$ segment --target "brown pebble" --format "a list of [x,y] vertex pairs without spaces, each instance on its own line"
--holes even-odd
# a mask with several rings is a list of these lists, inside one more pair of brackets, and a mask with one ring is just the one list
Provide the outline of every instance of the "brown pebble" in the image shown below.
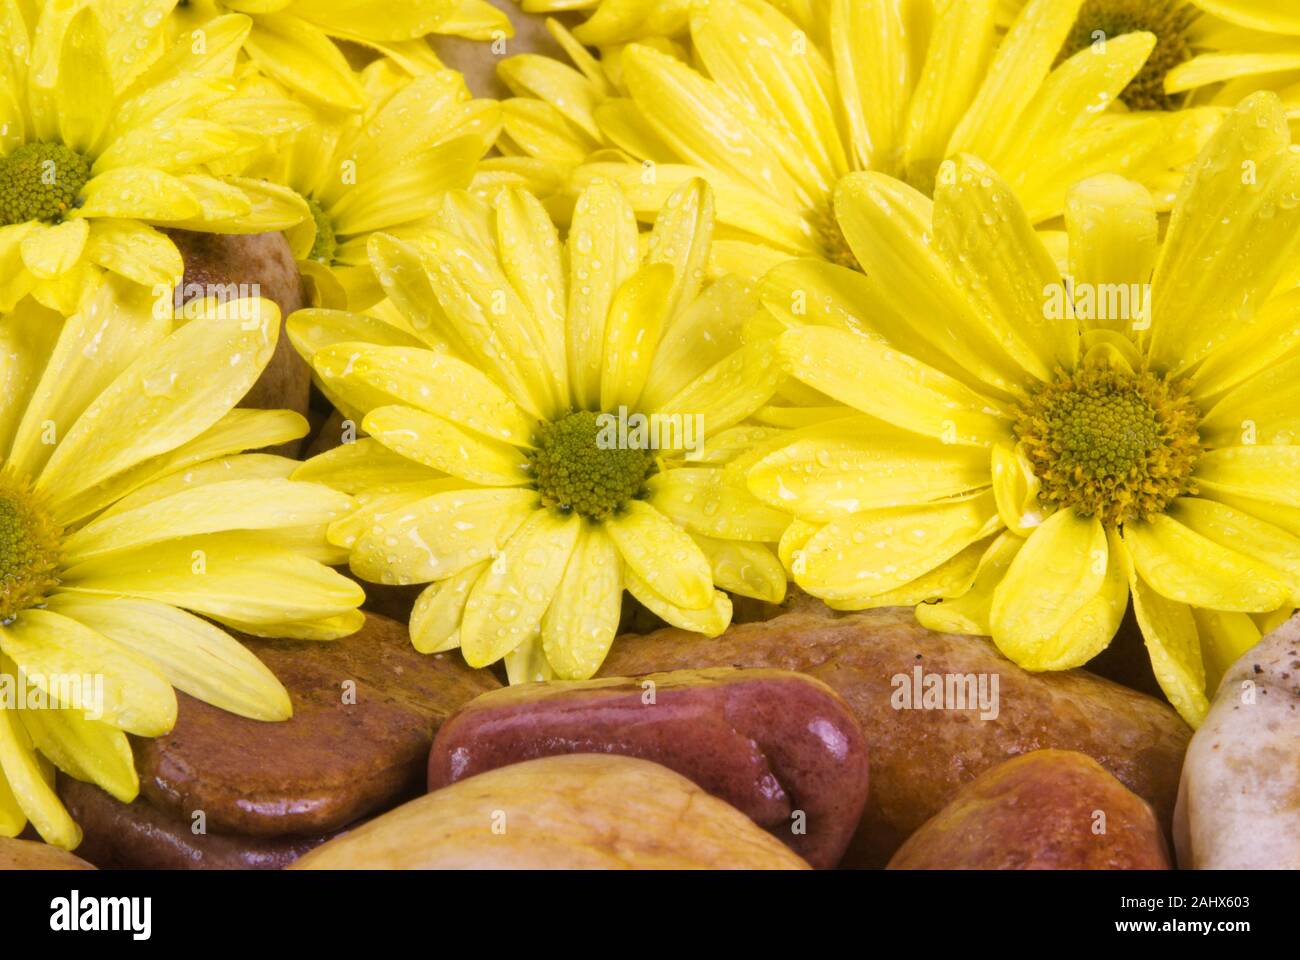
[[77,852],[100,868],[159,869],[281,869],[309,850],[330,839],[330,835],[310,836],[255,837],[195,831],[202,825],[196,819],[181,820],[155,809],[144,798],[127,805],[95,786],[60,775],[58,791],[71,816],[83,827],[84,839]]
[[962,789],[947,806],[913,833],[889,862],[889,869],[984,869],[988,870],[1097,869],[1169,870],[1171,864],[1163,834],[1149,805],[1131,792],[1090,757],[1072,751],[1038,750],[1010,760],[986,771]]
[[430,791],[498,767],[546,756],[592,752],[637,757],[661,763],[738,809],[817,868],[836,866],[855,832],[868,792],[867,748],[853,713],[831,689],[806,675],[776,670],[737,670],[722,668],[647,675],[635,678],[529,684],[493,691],[474,700],[441,726],[429,758]]
[[[841,695],[858,717],[870,750],[871,788],[866,810],[845,865],[882,867],[904,839],[954,797],[961,786],[1007,758],[1045,747],[1074,750],[1090,756],[1154,807],[1163,829],[1169,829],[1183,754],[1191,731],[1167,704],[1081,670],[1030,674],[1002,656],[987,638],[935,633],[917,624],[910,608],[889,608],[836,617],[803,610],[760,623],[736,625],[714,639],[674,629],[617,638],[600,674],[608,677],[718,666],[795,670],[820,679]],[[929,675],[998,679],[997,718],[983,719],[978,705],[960,709],[896,709],[895,693],[919,669]]]
[[362,631],[341,640],[318,642],[243,638],[248,647],[274,672],[290,693],[295,715],[285,722],[263,722],[238,717],[180,693],[176,727],[165,737],[135,741],[142,795],[157,809],[184,821],[201,809],[213,832],[267,837],[328,833],[419,792],[423,784],[427,757],[436,730],[447,716],[474,697],[499,686],[492,674],[467,667],[457,653],[427,656],[412,649],[405,625],[371,613]]

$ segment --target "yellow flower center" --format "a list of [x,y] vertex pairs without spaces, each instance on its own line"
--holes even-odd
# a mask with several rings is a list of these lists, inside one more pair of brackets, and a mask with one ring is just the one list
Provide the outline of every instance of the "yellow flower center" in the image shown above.
[[84,156],[60,144],[50,143],[28,143],[15,148],[10,154],[0,159],[0,225],[12,225],[36,221],[54,222],[61,220],[68,211],[76,206],[79,193],[91,176],[91,164]]
[[1197,427],[1201,414],[1183,388],[1149,372],[1135,374],[1101,367],[1082,370],[1045,385],[1017,410],[1015,432],[1040,482],[1040,499],[1059,508],[1073,507],[1086,516],[1096,516],[1112,527],[1136,518],[1151,519],[1177,497],[1197,492],[1191,474],[1201,452]]
[[1120,95],[1125,104],[1134,110],[1174,110],[1181,106],[1183,96],[1166,94],[1164,87],[1166,75],[1175,67],[1192,57],[1187,31],[1197,14],[1195,8],[1181,0],[1086,0],[1058,57],[1058,64],[1078,52],[1129,33],[1143,31],[1153,33],[1157,39],[1155,47],[1141,70]]
[[58,582],[56,574],[60,558],[62,531],[29,484],[7,473],[0,472],[0,622],[7,622],[21,611],[40,604]]
[[654,458],[651,451],[618,444],[617,430],[610,430],[594,412],[577,412],[550,423],[540,423],[534,439],[535,449],[528,454],[535,487],[541,495],[544,505],[567,512],[572,510],[591,520],[603,520],[642,493],[645,481],[654,469]]
[[329,217],[317,202],[310,198],[304,198],[313,218],[316,228],[315,242],[308,256],[310,260],[326,264],[332,263],[338,248],[337,237],[332,223]]

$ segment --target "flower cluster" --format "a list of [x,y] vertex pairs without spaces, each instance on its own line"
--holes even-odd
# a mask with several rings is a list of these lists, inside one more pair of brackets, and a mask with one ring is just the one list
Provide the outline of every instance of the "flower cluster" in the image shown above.
[[[55,768],[130,802],[139,790],[128,736],[161,736],[176,720],[175,688],[244,717],[287,718],[289,695],[233,634],[330,640],[358,630],[365,584],[419,586],[408,628],[417,651],[449,652],[519,682],[594,677],[634,606],[671,626],[716,637],[731,625],[734,596],[778,605],[791,584],[840,611],[906,604],[929,629],[983,635],[1031,671],[1081,667],[1108,646],[1131,608],[1168,701],[1194,726],[1225,669],[1300,602],[1300,159],[1289,125],[1300,113],[1300,13],[1251,0],[804,0],[527,0],[527,16],[551,12],[547,52],[516,51],[509,16],[485,0],[0,0],[0,671],[45,691],[47,709],[0,703],[0,836],[32,826],[49,842],[72,848],[80,836],[53,789]],[[207,282],[222,272],[190,255],[203,242],[272,244],[293,280],[280,298]],[[275,392],[276,370],[295,363],[333,413],[305,461],[290,455],[309,430],[303,398]],[[446,65],[454,55],[490,64],[489,85]],[[102,676],[95,704],[54,677]]]

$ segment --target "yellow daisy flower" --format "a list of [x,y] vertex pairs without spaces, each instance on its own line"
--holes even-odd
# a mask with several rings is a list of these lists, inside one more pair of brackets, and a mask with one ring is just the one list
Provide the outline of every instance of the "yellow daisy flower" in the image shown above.
[[[1097,0],[1034,0],[1013,11],[1004,30],[998,0],[942,0],[906,4],[816,0],[801,4],[746,0],[709,0],[649,5],[639,0],[604,0],[573,34],[573,41],[601,47],[600,62],[577,47],[574,70],[532,56],[507,59],[499,72],[521,99],[505,105],[505,140],[527,155],[550,154],[561,167],[572,166],[581,152],[602,151],[574,175],[576,190],[591,176],[620,180],[639,211],[650,211],[685,177],[706,176],[718,193],[719,221],[728,230],[716,248],[720,269],[756,274],[790,256],[815,256],[849,266],[854,262],[831,213],[832,192],[843,177],[861,169],[888,173],[929,194],[940,162],[961,152],[979,156],[1001,171],[1037,225],[1060,217],[1069,185],[1100,172],[1122,173],[1151,187],[1162,211],[1171,205],[1178,181],[1225,111],[1211,107],[1165,112],[1173,104],[1150,77],[1173,61],[1186,15],[1096,17],[1101,34],[1086,28]],[[542,0],[525,9],[561,9]],[[1166,0],[1149,0],[1153,11],[1165,11]]]
[[[1233,106],[1254,90],[1270,89],[1281,94],[1293,119],[1300,108],[1300,17],[1289,4],[1265,0],[1085,0],[1059,57],[1099,41],[1135,31],[1148,31],[1157,37],[1156,47],[1144,67],[1120,96],[1131,109],[1173,110],[1191,103]],[[1004,12],[1014,15],[1023,5],[1020,0],[1003,0]]]
[[313,216],[287,233],[303,273],[316,285],[318,302],[326,306],[365,310],[384,297],[368,261],[368,237],[379,231],[406,239],[419,233],[430,216],[439,209],[444,191],[469,187],[478,161],[494,143],[499,129],[499,105],[493,100],[472,99],[460,75],[447,69],[411,77],[386,59],[373,62],[358,78],[369,99],[366,111],[332,121],[321,117],[276,139],[243,173],[293,188],[305,201]]
[[185,43],[151,56],[160,35],[160,15],[124,18],[110,39],[97,5],[50,3],[33,23],[26,22],[19,0],[0,0],[0,311],[9,311],[28,293],[55,310],[71,313],[96,276],[106,270],[150,286],[175,283],[184,271],[179,252],[155,226],[212,232],[249,233],[282,229],[302,221],[307,208],[288,191],[255,182],[216,179],[203,168],[207,160],[252,148],[252,134],[205,117],[229,95],[226,76],[250,23],[245,17],[226,17],[204,25],[203,43]]
[[1254,616],[1300,605],[1300,291],[1277,287],[1300,234],[1300,160],[1277,96],[1262,91],[1238,106],[1191,168],[1161,244],[1154,201],[1141,186],[1110,174],[1082,181],[1067,200],[1070,276],[1064,279],[1008,185],[983,161],[963,155],[940,170],[934,200],[877,172],[851,175],[836,190],[837,219],[865,274],[810,259],[778,267],[764,282],[761,300],[785,325],[781,351],[794,376],[824,400],[801,428],[746,455],[749,489],[762,500],[795,514],[781,549],[798,584],[837,607],[853,609],[916,602],[918,619],[934,629],[990,635],[1004,654],[1030,670],[1066,669],[1084,664],[1108,645],[1131,597],[1160,685],[1186,720],[1198,723],[1222,670],[1260,637]]
[[28,820],[48,842],[71,849],[81,835],[52,790],[52,765],[129,803],[139,790],[127,735],[156,736],[169,731],[177,715],[173,687],[234,713],[263,720],[285,719],[292,713],[288,695],[270,671],[216,623],[258,635],[332,639],[359,629],[361,588],[326,565],[343,559],[325,540],[326,526],[355,508],[349,497],[326,487],[290,479],[296,461],[241,452],[297,439],[307,426],[295,412],[234,409],[272,356],[279,331],[279,313],[270,301],[204,302],[179,326],[145,289],[111,277],[85,299],[83,309],[66,320],[28,299],[0,321],[0,626],[0,836],[16,836]]
[[776,602],[784,595],[786,576],[771,547],[789,522],[784,514],[758,503],[726,465],[746,447],[754,428],[737,425],[769,399],[781,374],[773,340],[742,341],[742,324],[758,307],[749,288],[734,278],[705,285],[702,277],[713,227],[712,196],[702,182],[691,182],[666,203],[643,250],[633,212],[614,185],[594,184],[580,197],[565,245],[537,198],[521,190],[503,191],[494,210],[466,194],[450,196],[443,222],[416,242],[378,235],[369,242],[376,272],[397,312],[394,322],[315,309],[295,313],[288,332],[329,393],[368,436],[310,460],[294,475],[356,494],[361,510],[329,528],[331,541],[349,547],[351,569],[363,579],[390,584],[428,583],[411,614],[412,642],[424,653],[460,648],[467,662],[480,668],[503,658],[512,681],[590,677],[602,662],[618,628],[624,589],[668,623],[714,636],[730,622],[731,601],[719,588]]
[[[487,41],[514,35],[509,18],[486,0],[342,0],[192,0],[174,11],[172,29],[183,34],[202,20],[226,11],[245,14],[252,18],[253,28],[244,44],[244,51],[265,73],[310,102],[330,110],[361,111],[367,108],[366,92],[336,41],[346,41],[369,47],[417,71],[439,65],[425,38],[431,34],[452,35]],[[176,7],[176,0],[169,0],[167,6]]]

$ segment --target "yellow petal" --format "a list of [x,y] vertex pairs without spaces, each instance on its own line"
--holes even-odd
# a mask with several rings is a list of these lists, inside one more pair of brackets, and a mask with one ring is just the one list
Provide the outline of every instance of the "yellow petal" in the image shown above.
[[907,113],[903,166],[908,182],[931,189],[940,164],[947,157],[947,148],[953,132],[972,101],[984,77],[995,46],[995,0],[956,0],[941,4],[935,12],[934,31]]
[[914,612],[918,622],[929,629],[942,632],[984,636],[991,635],[990,614],[995,590],[1004,578],[1007,570],[1025,542],[1023,538],[1004,531],[981,554],[976,570],[966,590],[955,595],[942,597],[942,602],[924,602],[917,605]]
[[[46,779],[25,731],[20,723],[17,710],[0,709],[0,770],[8,788],[0,787],[0,794],[8,793],[45,841],[65,849],[72,849],[80,843],[83,833],[66,811]],[[0,813],[8,812],[12,819],[12,810],[6,811],[8,797],[0,797]]]
[[229,412],[214,425],[194,439],[161,456],[150,458],[115,476],[111,480],[58,504],[55,513],[61,523],[68,524],[94,514],[147,484],[195,465],[247,450],[278,445],[302,438],[308,432],[308,424],[303,417],[292,411],[268,411],[235,409]]
[[[1076,284],[1089,284],[1100,293],[1103,285],[1144,285],[1149,282],[1157,251],[1158,227],[1154,202],[1144,187],[1117,176],[1101,175],[1078,183],[1069,192],[1066,204],[1066,221],[1069,233],[1070,274]],[[1132,317],[1097,321],[1084,326],[1141,332],[1151,319],[1135,311]]]
[[746,345],[725,357],[652,411],[663,416],[684,418],[693,417],[703,424],[706,433],[717,433],[741,421],[771,399],[784,374],[779,359],[778,347],[775,341],[765,340]]
[[620,60],[625,83],[653,130],[685,160],[726,174],[756,190],[783,199],[798,196],[798,186],[785,169],[771,144],[773,133],[746,116],[733,97],[727,96],[719,85],[703,77],[678,60],[644,45],[634,44],[625,49]]
[[562,399],[558,396],[555,379],[537,367],[536,357],[545,353],[545,337],[542,326],[515,292],[494,254],[462,238],[434,229],[423,236],[421,246],[433,292],[467,350],[466,355],[507,390],[512,399],[531,412],[541,416],[558,414]]
[[1124,540],[1133,559],[1137,575],[1157,593],[1177,603],[1241,612],[1265,612],[1275,609],[1288,599],[1290,592],[1285,575],[1271,565],[1231,548],[1222,546],[1168,515],[1159,515],[1146,522],[1128,522],[1124,529]]
[[655,591],[643,580],[629,569],[624,569],[625,587],[637,601],[661,619],[675,627],[713,637],[722,634],[730,624],[733,608],[730,598],[722,591],[714,590],[711,603],[700,609],[688,609],[673,604]]
[[661,471],[650,478],[647,484],[650,503],[663,514],[693,533],[727,539],[751,541],[773,541],[779,538],[789,521],[788,515],[759,501],[742,484],[736,483],[723,469],[685,468]]
[[920,26],[909,22],[904,5],[893,1],[861,3],[850,0],[835,0],[829,11],[829,39],[839,91],[850,129],[855,159],[859,165],[894,171],[899,167],[900,142],[908,97],[915,73],[910,28]]
[[408,405],[440,417],[489,438],[522,446],[529,446],[537,421],[523,413],[502,389],[475,367],[447,354],[420,348],[373,345],[367,343],[343,342],[330,345],[312,356],[312,366],[326,382],[342,392],[350,385],[359,384],[371,389],[365,397],[384,398],[384,403]]
[[1150,342],[1150,361],[1156,369],[1176,373],[1187,369],[1228,340],[1237,328],[1252,321],[1258,308],[1286,269],[1286,252],[1294,247],[1300,211],[1293,198],[1300,192],[1300,157],[1291,152],[1288,122],[1277,96],[1263,91],[1247,98],[1231,113],[1189,171],[1172,215],[1153,280],[1153,323]]
[[692,537],[709,560],[713,582],[721,589],[770,603],[781,603],[786,593],[786,573],[779,559],[767,545],[730,540],[719,540],[696,534]]
[[673,269],[669,264],[646,264],[619,287],[610,305],[606,326],[600,390],[600,409],[614,412],[621,406],[636,407],[656,356],[656,347],[666,322],[673,281]]
[[1031,533],[994,592],[989,618],[993,638],[1001,651],[1017,663],[1031,670],[1060,669],[1081,665],[1107,645],[1114,629],[1097,642],[1061,642],[1061,631],[1067,631],[1068,640],[1079,640],[1068,632],[1073,617],[1105,590],[1110,554],[1105,531],[1098,519],[1081,517],[1068,508],[1052,515]]
[[382,583],[419,583],[447,578],[496,554],[539,507],[537,494],[528,490],[469,490],[446,491],[376,514],[353,546],[350,564],[353,571],[364,579]]
[[1207,452],[1196,465],[1195,478],[1200,486],[1209,491],[1252,498],[1290,507],[1300,507],[1300,446],[1265,446],[1261,445],[1224,448]]
[[179,222],[201,217],[204,209],[189,188],[181,179],[162,172],[144,167],[119,167],[94,176],[83,188],[82,195],[84,202],[73,214],[78,217],[131,219],[160,222]]
[[244,533],[218,533],[179,539],[119,553],[72,567],[65,571],[65,587],[72,592],[102,596],[123,596],[155,601],[208,615],[270,626],[332,616],[352,611],[365,599],[361,586],[314,560],[283,548],[276,549]]
[[352,443],[344,443],[299,465],[293,474],[293,479],[324,484],[346,493],[355,494],[385,484],[426,481],[438,478],[441,474],[409,459],[393,453],[373,439],[361,437]]
[[748,488],[766,503],[806,519],[824,521],[863,510],[913,505],[966,493],[989,484],[988,453],[976,447],[946,443],[906,431],[871,417],[853,416],[813,425],[788,435],[788,442],[759,460],[747,471]]
[[604,660],[618,630],[622,612],[622,561],[616,548],[605,532],[597,526],[585,524],[555,595],[542,621],[542,644],[546,659],[559,678],[569,680],[585,680],[594,675]]
[[415,221],[434,213],[441,205],[443,191],[465,188],[469,184],[475,164],[486,150],[481,137],[468,135],[435,146],[399,166],[387,168],[383,174],[366,180],[360,179],[332,204],[330,213],[338,234],[349,235],[388,229]]
[[171,685],[190,695],[239,716],[268,721],[288,719],[293,714],[289,696],[276,676],[242,645],[211,623],[165,604],[145,600],[61,594],[51,598],[50,609],[80,623],[155,664]]
[[1206,693],[1206,676],[1197,625],[1189,606],[1167,599],[1144,582],[1137,574],[1127,550],[1117,537],[1112,542],[1125,565],[1129,579],[1135,615],[1143,634],[1154,673],[1163,692],[1185,721],[1194,727],[1198,726],[1208,712],[1209,702]]
[[1168,515],[1183,526],[1223,547],[1266,564],[1285,578],[1291,590],[1286,602],[1300,607],[1300,538],[1228,504],[1184,496],[1169,507]]
[[1279,362],[1250,378],[1218,401],[1205,415],[1200,426],[1201,443],[1211,447],[1229,447],[1244,444],[1274,445],[1285,446],[1300,443],[1300,356]]
[[64,35],[55,91],[55,100],[58,110],[61,141],[68,147],[82,153],[94,154],[113,114],[114,96],[113,84],[104,80],[111,70],[108,61],[108,43],[100,17],[92,7],[83,7],[72,19]]
[[90,228],[85,220],[74,219],[65,221],[54,226],[42,225],[23,240],[21,249],[24,265],[36,276],[43,279],[53,279],[70,271],[79,261],[85,248]]
[[268,75],[309,99],[339,110],[356,111],[366,107],[363,92],[344,56],[330,39],[317,28],[288,13],[261,13],[256,20],[256,26],[245,42],[245,49],[251,59]]
[[609,311],[616,292],[637,268],[639,257],[635,217],[617,187],[606,184],[588,188],[578,198],[566,248],[572,281],[569,288],[567,341],[569,382],[575,405],[581,409],[592,409],[599,405],[606,333]]
[[95,784],[123,803],[131,803],[138,795],[139,783],[130,742],[126,734],[107,724],[87,719],[80,711],[69,709],[20,710],[19,715],[35,749],[72,777]]
[[1030,462],[1019,445],[997,443],[992,449],[992,487],[1002,521],[1012,533],[1025,537],[1045,519],[1045,510],[1039,498],[1040,483]]
[[63,707],[80,711],[89,719],[99,720],[139,736],[158,736],[169,731],[176,720],[176,700],[170,685],[156,665],[147,659],[71,619],[45,609],[29,609],[0,630],[0,649],[27,674],[29,682],[43,690]]
[[541,328],[545,348],[544,367],[555,381],[557,396],[568,397],[569,391],[565,340],[566,324],[566,281],[557,231],[543,204],[532,195],[522,190],[508,190],[497,199],[497,234],[510,240],[500,246],[502,265],[513,286]]
[[237,479],[180,491],[142,506],[92,521],[64,541],[65,562],[76,564],[98,556],[172,538],[232,530],[263,530],[327,524],[351,511],[353,500],[324,486],[281,479]]
[[714,226],[715,208],[713,192],[703,179],[693,179],[675,190],[660,209],[649,239],[646,256],[650,263],[668,263],[674,268],[673,283],[667,315],[673,319],[684,306],[694,302],[699,292],[707,271]]
[[622,512],[609,517],[604,526],[630,571],[671,604],[689,609],[705,609],[712,601],[712,579],[707,559],[687,533],[653,507],[641,501],[630,501]]
[[1228,21],[1261,30],[1300,35],[1300,12],[1271,0],[1198,0],[1198,6]]
[[181,255],[170,239],[150,226],[133,220],[98,219],[91,221],[85,249],[87,259],[140,285],[151,287],[178,284],[183,277],[184,265]]
[[1046,381],[1057,368],[1072,369],[1079,358],[1078,334],[1074,324],[1047,317],[1045,302],[1048,291],[1061,282],[1060,273],[1013,193],[991,168],[973,156],[964,155],[942,166],[935,191],[934,232],[936,246],[979,313],[1000,333],[1000,341],[1029,372]]
[[1013,139],[1017,132],[1015,121],[1025,109],[1050,71],[1056,56],[1073,25],[1083,0],[1030,0],[1020,12],[1003,38],[979,90],[953,135],[948,153],[966,152],[979,156],[994,157],[1004,144]]
[[[768,309],[804,312],[816,322],[827,322],[827,314],[844,319],[836,325],[858,326],[879,333],[897,348],[955,376],[972,376],[1006,394],[1012,394],[1041,368],[1020,340],[1019,326],[1006,331],[997,326],[1000,315],[982,315],[955,282],[948,265],[935,248],[933,233],[934,203],[914,189],[880,173],[849,174],[835,189],[835,213],[841,230],[866,275],[864,279],[825,269],[785,267],[779,270],[797,271],[781,284],[780,294],[765,293]],[[830,308],[822,307],[824,292],[832,296]],[[780,273],[774,270],[767,282],[772,283]]]
[[415,600],[410,619],[410,634],[415,649],[422,653],[440,653],[459,647],[462,616],[471,589],[487,569],[489,561],[484,561],[466,568],[452,577],[429,585]]
[[437,416],[405,406],[386,406],[370,411],[363,422],[363,429],[390,450],[423,464],[475,483],[496,486],[516,486],[528,481],[528,462],[515,447],[505,442],[472,434]]
[[[691,36],[696,53],[712,79],[728,92],[753,104],[755,111],[774,128],[766,143],[781,156],[782,163],[810,193],[825,196],[836,179],[849,169],[832,98],[834,87],[831,69],[812,43],[800,46],[793,41],[799,28],[770,5],[720,0],[704,6],[691,22]],[[882,55],[879,64],[870,64],[881,78],[897,79],[899,71]],[[869,102],[871,107],[898,110],[894,105],[904,99],[875,96]],[[881,142],[894,131],[879,130],[878,156],[887,156],[892,144]]]
[[954,557],[972,543],[996,530],[996,510],[990,493],[969,499],[921,506],[866,511],[833,521],[823,527],[792,555],[791,567],[796,583],[811,594],[843,604],[870,605],[872,598],[904,586]]
[[[61,502],[148,458],[171,451],[210,428],[245,395],[273,355],[279,328],[279,310],[273,302],[262,300],[245,300],[227,305],[227,319],[193,319],[142,356],[99,395],[67,432],[35,484]],[[104,429],[104,424],[132,425],[128,433]]]
[[1237,660],[1261,640],[1261,631],[1249,615],[1232,612],[1226,612],[1192,608],[1192,613],[1200,643],[1206,678],[1205,693],[1211,696],[1215,693],[1225,673]]
[[761,307],[750,286],[737,277],[727,276],[712,284],[679,313],[673,315],[661,339],[641,399],[641,407],[651,410],[661,409],[666,401],[735,351],[743,341],[744,322]]
[[545,509],[534,512],[493,561],[471,591],[465,609],[461,629],[461,649],[467,663],[476,667],[487,666],[533,638],[558,588],[566,566],[575,547],[582,520],[575,514],[561,515]]
[[874,339],[847,331],[817,326],[792,327],[780,338],[781,355],[790,373],[804,383],[838,401],[910,431],[945,443],[986,446],[1009,435],[1009,424],[987,400],[959,382]]

